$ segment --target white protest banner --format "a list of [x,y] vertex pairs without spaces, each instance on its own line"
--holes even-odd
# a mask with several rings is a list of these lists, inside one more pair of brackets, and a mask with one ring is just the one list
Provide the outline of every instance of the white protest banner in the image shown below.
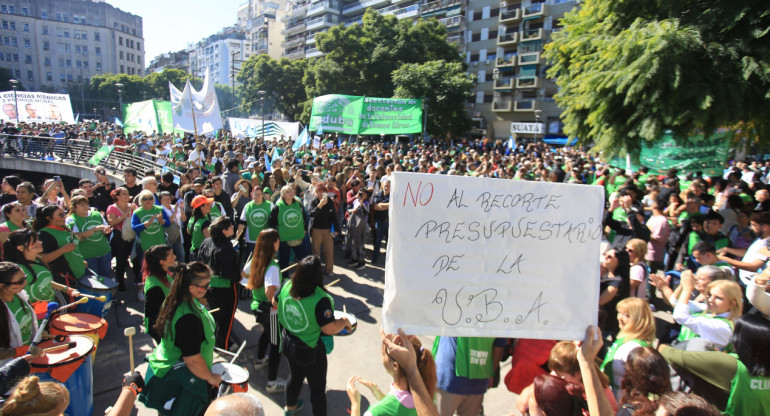
[[394,172],[389,207],[389,234],[385,272],[383,321],[385,332],[394,333],[401,327],[409,334],[425,335],[551,339],[582,339],[587,325],[597,323],[599,288],[599,257],[604,199],[603,187],[595,186]]
[[229,127],[233,136],[239,138],[249,137],[254,138],[260,137],[264,134],[265,139],[274,141],[278,139],[282,136],[286,139],[290,139],[294,140],[298,137],[300,130],[300,122],[265,121],[264,126],[264,133],[261,120],[254,119],[234,118],[232,117],[228,119]]
[[61,122],[74,123],[74,117],[69,94],[56,94],[37,92],[17,91],[15,95],[13,91],[4,91],[0,93],[0,104],[3,110],[0,114],[0,121],[5,122],[10,121],[15,123],[17,119],[17,113],[19,122],[25,122],[29,123],[34,122],[57,123]]

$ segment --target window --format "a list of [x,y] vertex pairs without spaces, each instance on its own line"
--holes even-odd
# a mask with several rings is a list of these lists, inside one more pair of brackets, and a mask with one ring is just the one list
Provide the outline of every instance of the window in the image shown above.
[[3,37],[3,41],[4,45],[9,46],[10,46],[10,38],[8,37]]
[[28,64],[32,64],[32,56],[30,55],[26,55],[25,58],[25,63]]
[[33,71],[29,70],[27,72],[27,77],[29,81],[34,81],[34,78]]
[[[15,62],[19,62],[19,55],[17,54],[13,54],[13,61]],[[19,76],[21,75],[16,75]]]
[[69,81],[73,81],[73,75],[71,74],[67,74],[67,80]]
[[97,56],[101,56],[101,48],[99,47],[95,47],[95,53]]
[[85,46],[82,46],[81,50],[83,55],[87,55],[88,53],[88,47],[84,45]]
[[66,29],[63,33],[65,38],[69,38],[70,36],[70,32],[67,30]]
[[12,21],[10,23],[10,29],[15,31],[16,29],[16,22]]
[[26,48],[31,48],[31,40],[29,39],[24,39],[24,43]]
[[72,61],[69,59],[67,59],[66,62],[66,67],[68,68],[72,68]]
[[48,27],[47,25],[43,25],[42,28],[42,34],[44,35],[48,35],[49,33]]
[[120,73],[124,73],[124,66],[122,65],[120,65]]
[[96,71],[100,73],[102,72],[102,68],[101,63],[97,63],[96,66]]
[[62,14],[62,20],[65,22],[69,22],[69,18],[67,14],[65,13],[66,14]]
[[15,7],[13,5],[9,5],[8,8],[8,10],[10,14],[14,14],[15,12]]
[[48,71],[46,73],[46,80],[50,82],[52,82],[52,72]]
[[89,66],[89,62],[87,61],[83,61],[82,66],[83,64],[83,68],[87,70]]
[[124,54],[123,51],[120,51],[119,54],[119,59],[123,60],[122,59],[124,58]]
[[473,20],[476,21],[481,20],[483,15],[483,10],[475,10],[473,16]]
[[49,67],[51,66],[51,62],[49,57],[45,57],[44,60],[44,64],[45,66],[49,66]]
[[16,37],[12,37],[11,40],[11,46],[16,47],[18,47],[18,42]]
[[484,103],[492,103],[494,99],[494,95],[492,94],[485,94],[484,97]]
[[22,30],[25,32],[29,32],[29,24],[27,23],[22,23]]
[[22,14],[26,16],[30,15],[29,14],[28,8],[26,7],[22,7]]
[[87,32],[82,32],[81,35],[81,39],[83,40],[87,40]]
[[94,40],[99,41],[100,41],[100,33],[96,32],[94,34]]
[[471,37],[471,42],[476,42],[481,40],[481,32],[477,32],[479,33],[473,33]]
[[55,13],[55,20],[60,21],[62,20],[62,14],[60,13]]
[[76,15],[73,15],[73,23],[80,23],[80,17]]
[[46,20],[48,19],[48,15],[47,11],[43,10],[41,10],[41,19]]
[[57,28],[56,31],[57,31],[57,35],[55,36],[59,37],[63,37],[64,36],[64,32],[62,28]]
[[82,69],[82,62],[79,60],[77,60],[76,63],[76,68],[80,69],[81,67]]
[[0,5],[0,12],[4,13],[8,13],[8,10],[7,5],[3,4],[4,5]]
[[16,77],[19,78],[21,78],[21,71],[18,69],[17,68],[14,72]]
[[119,45],[122,46],[123,46],[123,37],[121,36],[119,36]]
[[3,20],[2,23],[2,28],[5,29],[9,29],[9,22],[5,20]]
[[141,42],[137,42],[137,50],[141,51]]
[[65,64],[64,62],[64,58],[59,58],[59,67],[62,68],[66,65],[63,64]]

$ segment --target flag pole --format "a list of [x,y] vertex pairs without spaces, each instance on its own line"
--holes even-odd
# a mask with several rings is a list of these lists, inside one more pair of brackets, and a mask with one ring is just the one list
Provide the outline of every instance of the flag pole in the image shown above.
[[194,134],[197,142],[197,125],[195,115],[194,106],[195,108],[194,100],[192,96],[192,83],[190,83],[190,89],[189,87],[188,92],[190,99],[192,116],[194,125]]

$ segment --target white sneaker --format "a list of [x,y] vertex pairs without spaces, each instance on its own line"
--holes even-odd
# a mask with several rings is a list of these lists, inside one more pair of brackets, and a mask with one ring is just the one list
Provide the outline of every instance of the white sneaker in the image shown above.
[[255,359],[254,364],[254,368],[257,370],[259,370],[267,366],[268,362],[268,358],[267,356],[262,359]]
[[271,394],[274,393],[279,393],[285,391],[286,385],[286,381],[279,379],[275,379],[277,380],[267,382],[266,391],[266,392]]

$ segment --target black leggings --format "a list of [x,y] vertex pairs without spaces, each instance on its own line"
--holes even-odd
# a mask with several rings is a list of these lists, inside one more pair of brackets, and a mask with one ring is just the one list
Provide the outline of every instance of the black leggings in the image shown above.
[[[257,322],[262,325],[263,331],[258,342],[257,359],[264,359],[268,352],[269,347],[268,370],[267,381],[273,381],[277,379],[280,362],[280,353],[279,344],[273,344],[271,341],[271,330],[275,330],[279,335],[280,331],[280,326],[275,322],[277,328],[272,328],[273,324],[270,318],[270,308],[268,307],[260,311],[253,311],[257,319]],[[275,340],[279,340],[278,335]]]
[[122,232],[113,229],[112,236],[110,243],[113,258],[115,259],[116,263],[115,271],[118,282],[123,285],[125,284],[125,274],[128,264],[130,254],[133,246],[134,240],[128,241],[123,240],[122,236]]
[[327,359],[324,344],[319,340],[315,348],[311,349],[304,344],[305,352],[300,352],[304,357],[299,361],[306,362],[312,357],[314,362],[308,365],[300,365],[292,349],[286,351],[290,369],[290,375],[285,392],[285,398],[287,406],[295,406],[306,377],[310,390],[310,399],[313,416],[327,416],[327,410],[326,387],[327,365]]
[[210,309],[214,309],[218,308],[220,309],[212,314],[217,326],[216,337],[216,347],[224,349],[229,349],[229,337],[232,331],[233,320],[237,305],[237,289],[235,283],[226,288],[210,288],[207,298],[209,302]]

